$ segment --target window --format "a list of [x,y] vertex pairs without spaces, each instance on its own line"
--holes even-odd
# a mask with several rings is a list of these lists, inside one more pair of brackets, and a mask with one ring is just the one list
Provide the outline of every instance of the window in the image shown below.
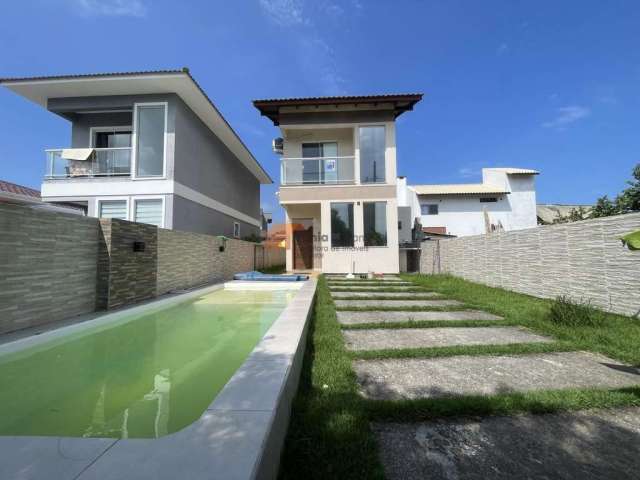
[[99,203],[99,218],[114,218],[118,219],[127,220],[128,219],[127,210],[127,200],[100,200]]
[[360,177],[361,183],[381,183],[385,181],[385,126],[369,126],[367,127],[360,127],[359,132],[360,168]]
[[240,224],[236,222],[234,222],[233,227],[233,234],[234,238],[240,238]]
[[303,160],[302,171],[303,183],[337,183],[336,159],[338,148],[337,143],[333,142],[327,142],[323,143],[302,143],[302,152],[303,158],[310,158],[310,160]]
[[92,141],[92,146],[98,149],[110,149],[108,150],[99,150],[95,152],[97,171],[94,173],[107,174],[129,175],[131,173],[130,168],[131,144],[132,132],[131,127],[99,127],[95,128],[91,128]]
[[424,204],[422,205],[421,206],[421,214],[424,215],[438,215],[439,211],[438,204]]
[[146,177],[163,176],[164,172],[165,126],[165,117],[166,105],[136,105],[136,176],[141,177]]
[[353,247],[354,243],[353,203],[331,203],[331,247]]
[[364,237],[364,246],[387,246],[386,206],[386,202],[363,202],[363,209]]
[[134,222],[149,224],[162,227],[163,223],[163,199],[137,199],[133,202],[135,206],[134,211]]
[[496,197],[484,197],[486,198],[481,198],[479,199],[480,203],[494,203],[498,201]]

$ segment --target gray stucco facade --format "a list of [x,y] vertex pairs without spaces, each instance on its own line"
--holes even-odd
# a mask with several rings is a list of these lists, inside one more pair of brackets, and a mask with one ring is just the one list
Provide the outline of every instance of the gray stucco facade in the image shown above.
[[[150,95],[120,95],[87,97],[50,98],[46,108],[71,122],[71,148],[86,148],[91,146],[91,127],[134,127],[134,104],[139,103],[161,102],[166,104],[165,166],[166,174],[163,178],[135,179],[128,177],[67,178],[52,180],[45,180],[45,184],[68,185],[70,193],[58,198],[66,202],[76,200],[86,206],[89,215],[99,216],[98,201],[112,196],[119,199],[128,198],[130,213],[134,201],[149,195],[164,200],[164,228],[216,235],[234,236],[234,223],[240,223],[240,238],[260,233],[260,182],[238,158],[177,94],[154,94]],[[80,190],[89,184],[95,188]],[[247,216],[256,221],[249,224]]]

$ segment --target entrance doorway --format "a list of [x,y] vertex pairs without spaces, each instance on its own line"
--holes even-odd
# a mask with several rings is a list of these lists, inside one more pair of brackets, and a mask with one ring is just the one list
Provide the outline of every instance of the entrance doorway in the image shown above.
[[313,270],[313,229],[312,220],[301,220],[297,219],[293,221],[293,268],[296,270]]

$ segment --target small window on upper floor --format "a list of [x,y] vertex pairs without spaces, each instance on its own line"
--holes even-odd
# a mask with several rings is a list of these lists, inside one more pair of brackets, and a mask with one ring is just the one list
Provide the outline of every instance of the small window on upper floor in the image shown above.
[[424,204],[422,205],[421,206],[421,214],[424,215],[438,215],[439,211],[438,204]]
[[483,197],[479,199],[480,203],[494,203],[498,201],[499,200],[495,197]]
[[236,222],[234,222],[233,227],[233,234],[234,238],[240,238],[240,224]]

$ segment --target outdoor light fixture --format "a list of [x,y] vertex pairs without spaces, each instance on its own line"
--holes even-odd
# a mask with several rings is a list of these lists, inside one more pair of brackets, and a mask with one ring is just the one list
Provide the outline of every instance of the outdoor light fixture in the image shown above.
[[141,241],[134,241],[133,244],[133,251],[136,252],[144,252],[146,247],[145,242]]

